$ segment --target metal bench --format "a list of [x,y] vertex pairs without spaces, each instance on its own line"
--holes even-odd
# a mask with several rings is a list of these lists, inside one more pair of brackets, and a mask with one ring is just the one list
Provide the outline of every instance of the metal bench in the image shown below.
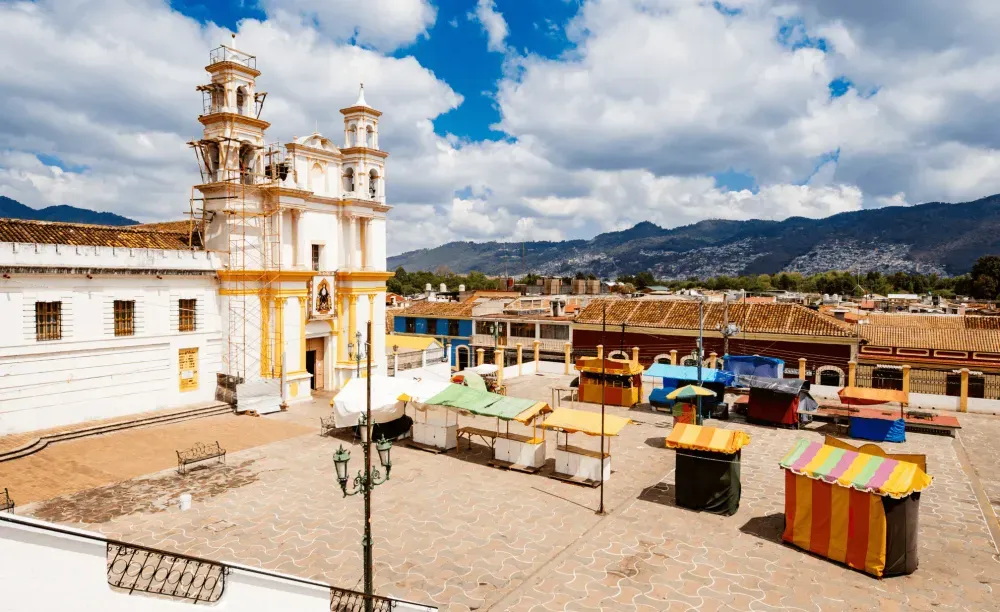
[[0,511],[6,511],[12,513],[15,506],[15,502],[10,498],[9,493],[7,488],[4,488],[2,496],[0,496]]
[[188,465],[211,459],[218,458],[220,463],[225,463],[226,450],[221,448],[217,440],[214,444],[208,444],[198,443],[189,449],[176,451],[178,459],[178,473],[185,474]]
[[333,434],[337,428],[335,422],[335,417],[332,415],[328,417],[320,417],[321,426],[320,433],[321,436],[328,436]]

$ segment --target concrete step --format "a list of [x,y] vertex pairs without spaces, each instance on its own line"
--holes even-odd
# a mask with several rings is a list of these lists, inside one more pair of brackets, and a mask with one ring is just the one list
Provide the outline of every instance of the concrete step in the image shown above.
[[228,404],[219,402],[205,406],[166,414],[129,420],[89,427],[82,423],[78,429],[41,436],[21,447],[0,453],[0,463],[33,454],[42,450],[52,443],[97,435],[139,427],[167,424],[219,415],[233,413],[232,407]]

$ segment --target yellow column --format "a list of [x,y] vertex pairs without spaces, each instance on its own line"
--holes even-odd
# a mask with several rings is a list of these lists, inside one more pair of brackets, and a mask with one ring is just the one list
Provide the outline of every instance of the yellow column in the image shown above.
[[597,359],[599,360],[603,359],[603,349],[604,349],[603,345],[598,345],[597,348]]
[[343,323],[344,310],[343,305],[344,296],[338,295],[336,301],[336,308],[337,326],[336,330],[338,347],[337,350],[337,359],[340,364],[348,361],[347,349],[345,337],[345,327]]
[[639,347],[633,347],[632,350],[632,362],[638,365],[639,363]]
[[904,405],[908,406],[908,399],[910,391],[911,378],[911,366],[907,364],[902,366],[903,378],[903,387],[902,392],[907,396],[907,401]]
[[852,360],[849,364],[848,379],[848,387],[856,387],[856,373],[857,363]]
[[505,351],[505,347],[501,346],[495,350],[495,363],[498,369],[497,374],[497,381],[499,385],[503,385],[504,357]]
[[300,309],[300,357],[298,369],[300,371],[306,371],[306,333],[307,311],[306,313],[307,300],[307,296],[298,296],[298,300]]
[[523,376],[522,367],[522,347],[523,349],[522,343],[516,343],[517,357],[518,372],[518,376]]
[[280,376],[283,368],[282,355],[284,351],[284,310],[285,298],[279,297],[274,301],[275,309],[275,354],[274,359],[275,367],[274,369],[276,378]]
[[483,348],[479,348],[476,350],[477,356],[477,365],[483,365],[485,362],[485,351]]
[[799,366],[799,374],[798,378],[802,380],[806,380],[806,366],[807,362],[806,358],[798,358]]
[[377,293],[368,293],[367,296],[369,303],[369,320],[371,321],[374,329],[374,308],[375,300]]
[[967,367],[960,370],[961,377],[960,396],[960,403],[959,408],[961,412],[967,412],[968,406],[969,371]]
[[715,369],[718,356],[716,352],[712,351],[710,354],[709,366],[711,369]]
[[570,342],[566,342],[564,346],[564,350],[565,354],[564,359],[564,374],[568,375],[571,371],[570,367],[571,355],[572,344]]
[[348,316],[348,335],[347,342],[352,343],[356,343],[357,321],[357,305],[358,295],[352,294],[348,296],[349,307]]
[[673,349],[669,351],[670,359],[670,364],[672,365],[676,365],[677,363],[677,349]]
[[537,373],[538,366],[540,359],[540,340],[534,340],[533,343],[534,356],[534,360],[536,368]]
[[260,295],[261,311],[260,342],[260,376],[267,378],[271,376],[271,349],[270,326],[270,309],[271,301],[267,295]]

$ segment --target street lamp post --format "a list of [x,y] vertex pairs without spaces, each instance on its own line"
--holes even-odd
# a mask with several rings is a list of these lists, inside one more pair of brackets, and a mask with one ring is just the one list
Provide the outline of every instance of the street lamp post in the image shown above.
[[344,497],[356,495],[360,493],[364,495],[364,536],[362,541],[364,557],[364,587],[366,612],[372,612],[374,608],[373,565],[373,545],[371,529],[371,492],[373,488],[387,481],[391,470],[391,460],[390,455],[392,444],[384,436],[375,444],[380,463],[385,470],[384,478],[378,468],[372,468],[371,455],[372,425],[371,414],[371,346],[372,322],[368,321],[368,342],[362,345],[359,332],[356,358],[360,364],[360,351],[366,348],[367,400],[366,413],[360,416],[359,423],[365,425],[364,454],[364,471],[354,477],[353,488],[349,491],[347,487],[350,453],[341,445],[333,457],[337,478],[342,490]]

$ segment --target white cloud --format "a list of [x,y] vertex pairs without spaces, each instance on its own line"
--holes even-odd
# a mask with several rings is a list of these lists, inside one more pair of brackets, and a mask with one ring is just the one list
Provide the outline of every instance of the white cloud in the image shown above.
[[507,24],[503,16],[496,9],[495,0],[478,0],[475,11],[468,14],[468,18],[473,21],[477,21],[487,36],[489,51],[503,52],[505,48],[505,40],[509,33]]
[[261,5],[270,16],[281,20],[294,19],[309,23],[316,23],[324,34],[340,41],[351,40],[383,50],[391,50],[409,43],[425,34],[436,18],[436,10],[429,0],[366,0],[362,3],[355,0],[261,0]]

